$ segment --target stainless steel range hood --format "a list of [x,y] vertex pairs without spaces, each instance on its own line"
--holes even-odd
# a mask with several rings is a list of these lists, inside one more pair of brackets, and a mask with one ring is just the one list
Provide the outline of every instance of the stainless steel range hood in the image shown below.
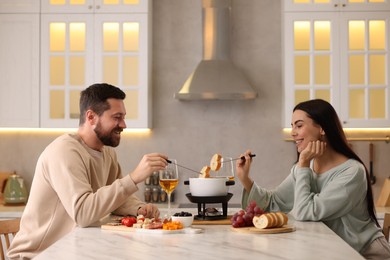
[[181,100],[230,100],[253,99],[257,97],[257,93],[252,88],[242,72],[238,70],[230,60],[230,20],[231,0],[202,0],[202,19],[203,41],[203,58],[195,70],[186,81],[180,91],[174,94],[174,97]]

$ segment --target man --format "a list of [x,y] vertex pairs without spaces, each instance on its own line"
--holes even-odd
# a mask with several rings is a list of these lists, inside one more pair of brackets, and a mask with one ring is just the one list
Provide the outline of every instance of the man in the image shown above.
[[22,217],[20,230],[13,240],[8,255],[12,259],[28,259],[34,257],[77,226],[84,227],[97,225],[101,219],[111,213],[123,215],[131,214],[133,215],[142,214],[148,217],[159,217],[159,210],[155,205],[143,203],[133,195],[138,190],[137,184],[143,181],[155,171],[164,169],[167,164],[167,156],[155,153],[145,155],[133,172],[123,177],[114,149],[120,142],[120,134],[126,126],[124,119],[126,113],[123,101],[125,93],[118,88],[107,84],[95,84],[82,91],[80,101],[80,119],[79,128],[76,134],[65,134],[57,138],[46,148],[38,159],[29,199]]

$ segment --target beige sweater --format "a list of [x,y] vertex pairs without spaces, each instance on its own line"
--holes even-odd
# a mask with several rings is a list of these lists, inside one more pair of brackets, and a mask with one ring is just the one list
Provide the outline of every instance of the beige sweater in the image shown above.
[[92,150],[84,144],[79,136],[70,134],[64,134],[52,142],[44,151],[38,160],[28,202],[22,216],[20,230],[13,240],[8,255],[12,259],[28,259],[35,256],[72,230],[76,226],[84,227],[97,225],[101,219],[111,212],[122,215],[131,214],[136,215],[138,209],[143,203],[133,195],[138,189],[128,174],[122,178],[120,166],[114,150],[110,147],[104,147],[102,152]]

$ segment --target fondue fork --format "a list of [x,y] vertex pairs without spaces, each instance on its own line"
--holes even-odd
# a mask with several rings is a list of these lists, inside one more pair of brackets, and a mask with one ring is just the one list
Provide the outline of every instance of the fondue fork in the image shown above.
[[167,162],[171,164],[173,164],[177,166],[188,170],[196,173],[201,174],[200,172],[186,167],[173,162],[171,160],[167,159],[166,160]]
[[[201,172],[199,171],[194,170],[184,166],[178,164],[171,161],[172,160],[166,159],[167,162],[171,164],[173,164],[177,166],[188,170],[196,173],[201,174]],[[224,161],[220,162],[223,163],[234,161],[241,159],[245,161],[245,157],[244,156],[240,156],[242,157],[237,158]],[[256,156],[256,154],[249,154],[250,158],[252,158]]]
[[[242,156],[240,157],[228,160],[221,161],[221,163],[224,163],[234,161],[241,159],[245,161],[245,159],[246,161],[245,156]],[[256,154],[249,154],[250,158],[252,158],[256,156]]]

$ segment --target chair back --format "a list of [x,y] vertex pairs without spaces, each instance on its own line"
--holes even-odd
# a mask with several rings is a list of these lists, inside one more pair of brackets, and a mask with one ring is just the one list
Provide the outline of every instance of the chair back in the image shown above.
[[5,260],[6,258],[7,252],[10,245],[11,241],[15,235],[19,230],[20,226],[20,218],[16,218],[18,219],[14,219],[4,220],[0,221],[0,258],[1,260]]
[[383,232],[387,241],[389,241],[389,237],[390,221],[390,213],[385,213],[384,216],[383,228]]

